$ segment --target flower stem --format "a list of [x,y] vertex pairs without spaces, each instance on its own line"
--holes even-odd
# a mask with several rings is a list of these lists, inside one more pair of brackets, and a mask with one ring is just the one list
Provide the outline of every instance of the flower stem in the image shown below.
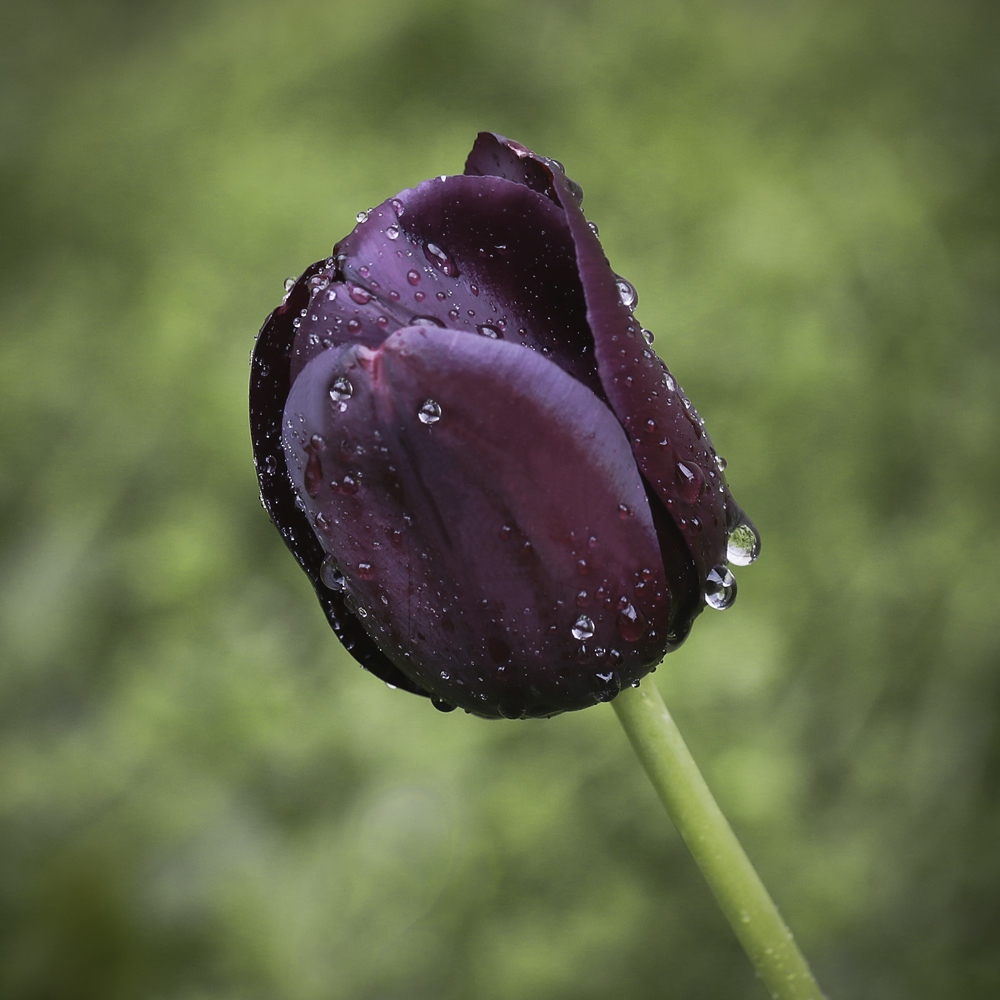
[[823,996],[803,956],[768,893],[714,799],[656,687],[648,677],[637,689],[626,688],[611,702],[622,725],[659,796],[699,866],[724,913],[773,1000],[822,1000]]

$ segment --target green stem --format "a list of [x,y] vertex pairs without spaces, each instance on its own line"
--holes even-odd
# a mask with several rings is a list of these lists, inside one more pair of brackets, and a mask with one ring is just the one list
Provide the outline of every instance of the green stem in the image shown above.
[[823,996],[806,962],[767,891],[715,801],[651,678],[647,678],[637,689],[625,688],[612,703],[621,723],[660,798],[695,859],[728,920],[766,988],[774,1000],[822,1000]]

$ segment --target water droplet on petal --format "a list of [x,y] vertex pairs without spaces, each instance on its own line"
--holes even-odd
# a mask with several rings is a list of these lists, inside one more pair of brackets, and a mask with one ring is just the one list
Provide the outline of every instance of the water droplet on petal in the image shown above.
[[427,425],[432,425],[436,423],[441,419],[442,413],[442,409],[439,403],[432,399],[427,399],[420,407],[418,411],[418,417],[421,422]]
[[617,629],[623,640],[630,643],[638,642],[646,632],[647,622],[641,611],[628,602],[618,615],[616,621]]
[[277,459],[273,456],[267,456],[264,463],[265,472],[270,475],[274,475],[277,470]]
[[760,548],[760,538],[754,526],[748,522],[744,521],[736,526],[729,536],[727,546],[727,559],[732,564],[740,566],[749,565],[755,561],[759,554]]
[[349,296],[354,302],[360,305],[364,305],[371,301],[372,295],[367,290],[357,286],[351,286],[349,290]]
[[434,243],[427,243],[424,248],[425,255],[429,261],[431,263],[444,274],[451,277],[457,277],[459,273],[457,266],[452,258],[443,250]]
[[595,632],[595,626],[593,620],[585,615],[580,615],[575,621],[572,627],[571,632],[574,639],[584,641],[591,639]]
[[421,278],[420,272],[412,269],[407,272],[407,281],[413,286],[419,285]]
[[331,400],[337,403],[344,403],[353,396],[354,389],[352,384],[348,378],[344,376],[337,376],[330,385],[329,393]]
[[358,224],[363,223],[367,221],[368,217],[368,211],[362,211],[356,214],[356,220]]
[[296,283],[297,279],[294,277],[288,277],[284,282],[284,288],[287,293],[293,288]]
[[367,562],[360,562],[357,567],[358,576],[363,580],[371,580],[374,575],[374,570],[372,564]]
[[480,334],[491,339],[499,339],[501,335],[498,329],[489,325],[484,324],[477,326],[477,329]]
[[654,341],[654,334],[649,330],[645,328],[641,328],[641,332],[644,339],[647,344],[652,345]]
[[616,277],[616,283],[619,295],[622,302],[629,310],[634,309],[637,303],[637,293],[633,285],[624,278]]
[[386,228],[385,233],[386,237],[390,240],[396,240],[399,236],[399,229],[396,225],[391,225]]
[[731,607],[736,597],[737,588],[734,576],[727,567],[720,565],[714,567],[707,575],[705,590],[705,601],[711,607],[717,610],[724,610]]
[[699,465],[693,462],[684,463],[678,462],[675,472],[675,482],[678,487],[679,496],[685,503],[692,504],[696,502],[704,489],[705,483],[704,475]]
[[323,584],[329,589],[336,592],[343,592],[346,588],[346,581],[336,561],[332,556],[329,556],[322,562],[320,574]]

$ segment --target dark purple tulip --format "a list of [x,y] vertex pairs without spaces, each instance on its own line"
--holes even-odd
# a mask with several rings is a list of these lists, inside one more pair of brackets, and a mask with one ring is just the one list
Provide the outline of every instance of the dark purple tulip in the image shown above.
[[703,606],[728,607],[736,591],[727,563],[747,564],[760,548],[756,531],[730,495],[720,461],[698,416],[634,318],[635,290],[613,272],[580,206],[583,195],[558,164],[500,136],[480,133],[463,174],[427,181],[360,215],[356,229],[293,284],[258,336],[252,364],[250,402],[254,450],[264,505],[314,586],[333,628],[360,664],[389,683],[486,717],[540,717],[609,700],[683,642]]

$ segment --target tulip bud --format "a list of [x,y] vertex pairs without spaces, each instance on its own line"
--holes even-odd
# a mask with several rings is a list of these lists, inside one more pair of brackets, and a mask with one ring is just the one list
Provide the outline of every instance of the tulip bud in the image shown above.
[[699,417],[634,318],[636,290],[613,272],[581,209],[582,193],[557,164],[497,135],[481,133],[463,174],[427,181],[360,215],[357,228],[293,284],[259,334],[253,357],[250,394],[253,443],[264,506],[313,584],[335,633],[360,663],[388,683],[486,717],[542,717],[612,699],[625,684],[635,683],[684,640],[703,606],[729,607],[736,587],[727,563],[747,564],[759,551],[758,534],[730,495],[723,469]]

